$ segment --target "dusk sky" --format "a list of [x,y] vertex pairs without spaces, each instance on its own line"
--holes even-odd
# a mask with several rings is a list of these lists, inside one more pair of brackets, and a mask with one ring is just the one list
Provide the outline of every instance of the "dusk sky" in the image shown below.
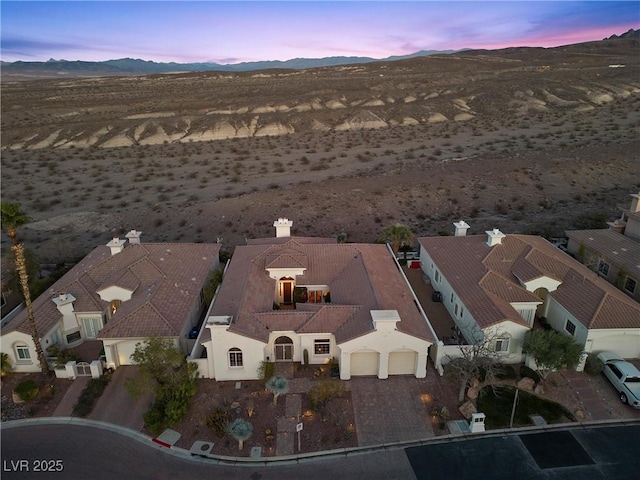
[[472,48],[496,49],[511,46],[537,46],[548,47],[601,39],[640,27],[640,5],[639,1],[478,1],[337,1],[294,1],[284,2],[262,1],[146,1],[126,2],[54,1],[46,2],[1,0],[1,60],[6,61],[45,61],[51,59],[98,61],[128,57],[161,62],[214,62],[223,64],[265,60],[285,60],[299,57],[314,58],[333,56],[364,56],[376,58],[408,54],[421,50],[438,50]]

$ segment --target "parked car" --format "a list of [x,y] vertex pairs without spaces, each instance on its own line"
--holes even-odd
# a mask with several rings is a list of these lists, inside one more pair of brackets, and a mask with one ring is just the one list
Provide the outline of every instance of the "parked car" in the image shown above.
[[614,353],[610,352],[600,352],[597,357],[603,364],[603,372],[609,381],[611,382],[618,392],[622,403],[629,404],[635,408],[640,410],[640,372],[633,364],[622,359]]

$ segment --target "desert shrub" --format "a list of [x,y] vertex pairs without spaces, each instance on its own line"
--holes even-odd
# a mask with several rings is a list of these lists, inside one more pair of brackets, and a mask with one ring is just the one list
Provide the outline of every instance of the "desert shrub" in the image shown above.
[[587,358],[585,365],[584,371],[588,374],[592,376],[596,376],[601,373],[603,368],[603,364],[601,360],[597,358],[597,354],[591,353]]
[[11,360],[8,355],[9,354],[2,352],[4,353],[0,353],[0,374],[3,378],[5,376],[13,370],[13,366]]
[[26,402],[33,400],[37,397],[39,392],[39,388],[36,382],[32,380],[26,380],[19,383],[14,390],[20,399]]
[[215,408],[207,417],[205,421],[206,425],[213,430],[214,434],[219,438],[222,438],[224,436],[229,420],[228,412],[226,410],[219,408]]
[[341,381],[332,379],[330,380],[324,380],[316,382],[309,391],[309,394],[313,410],[323,410],[329,401],[335,398],[338,398],[343,396],[345,392],[345,386]]
[[267,380],[273,377],[275,373],[275,363],[273,362],[262,361],[258,369],[258,376],[263,386],[265,385]]
[[101,396],[109,381],[109,377],[103,376],[96,379],[91,379],[81,394],[76,404],[73,408],[73,413],[81,417],[86,417],[92,410],[97,399]]
[[540,382],[541,378],[539,374],[534,370],[524,365],[520,368],[520,376],[524,378],[526,377],[534,380],[536,384]]
[[517,376],[517,374],[514,367],[510,365],[502,365],[496,375],[497,378],[502,380],[507,379],[515,379]]
[[62,349],[59,345],[55,344],[50,346],[47,350],[47,355],[51,357],[55,357],[55,367],[58,368],[64,367],[68,361],[77,361],[78,358],[73,349]]

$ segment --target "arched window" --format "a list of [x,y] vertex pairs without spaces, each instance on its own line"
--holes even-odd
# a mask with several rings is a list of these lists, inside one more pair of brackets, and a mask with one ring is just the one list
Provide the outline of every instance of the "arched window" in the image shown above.
[[16,357],[18,362],[27,362],[31,360],[31,357],[29,348],[26,344],[22,343],[18,344],[16,344],[14,348],[15,349]]
[[243,360],[242,351],[238,348],[231,348],[228,353],[229,359],[229,366],[232,367],[242,367],[243,365]]

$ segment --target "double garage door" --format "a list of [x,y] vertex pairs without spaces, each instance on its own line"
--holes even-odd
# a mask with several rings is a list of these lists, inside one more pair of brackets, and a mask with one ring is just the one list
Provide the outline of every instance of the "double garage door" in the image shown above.
[[[377,376],[379,365],[379,353],[371,351],[364,351],[351,354],[351,376]],[[414,375],[416,370],[417,354],[415,351],[394,351],[389,354],[388,371],[389,375]]]

